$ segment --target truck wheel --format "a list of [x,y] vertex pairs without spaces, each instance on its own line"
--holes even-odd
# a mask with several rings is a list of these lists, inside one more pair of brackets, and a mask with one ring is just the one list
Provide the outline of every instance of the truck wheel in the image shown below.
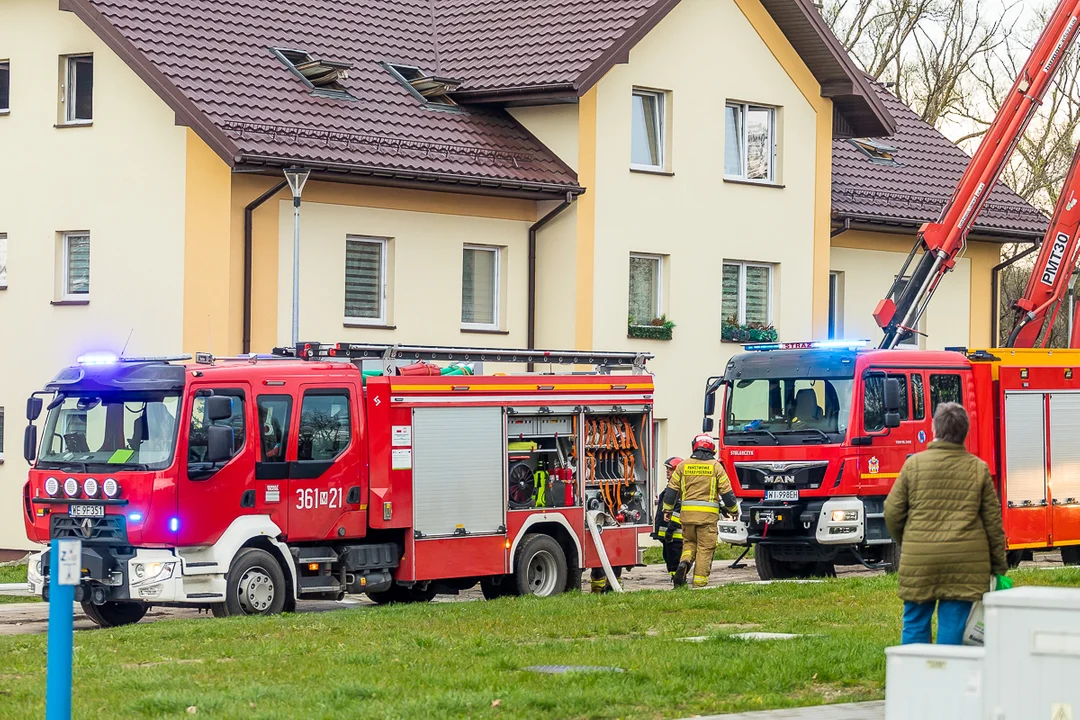
[[241,615],[269,615],[282,613],[285,605],[286,585],[283,571],[276,559],[268,552],[255,548],[247,548],[240,551],[233,561],[226,578],[226,599],[224,603],[216,604],[212,607],[213,614],[218,617]]
[[97,625],[102,628],[117,627],[139,622],[145,615],[149,608],[146,603],[135,601],[126,602],[120,601],[116,601],[97,606],[90,602],[82,602],[82,608],[85,614]]
[[897,574],[900,562],[900,547],[894,542],[884,548],[881,562],[889,564],[883,568],[886,574]]
[[1061,548],[1061,554],[1064,565],[1069,566],[1075,566],[1080,565],[1080,546],[1066,546]]
[[[1008,568],[1013,569],[1018,568],[1023,559],[1023,550],[1013,550],[1011,551],[1007,551],[1006,555]],[[1064,562],[1065,560],[1064,550],[1062,554],[1063,560]]]
[[486,600],[493,600],[513,594],[513,585],[514,581],[513,576],[504,575],[481,578],[480,585],[483,596]]
[[565,590],[568,570],[566,558],[562,548],[552,537],[543,534],[531,533],[524,537],[518,550],[513,585],[518,595],[533,595],[544,597],[560,594]]
[[754,560],[760,580],[788,579],[794,576],[792,564],[777,560],[769,546],[760,544],[755,547]]

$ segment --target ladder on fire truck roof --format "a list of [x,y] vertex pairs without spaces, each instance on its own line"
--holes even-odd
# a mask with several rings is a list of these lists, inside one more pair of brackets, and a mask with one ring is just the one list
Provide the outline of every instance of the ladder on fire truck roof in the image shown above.
[[655,357],[649,353],[619,352],[531,350],[496,348],[454,347],[348,343],[325,344],[310,342],[291,347],[274,348],[273,354],[280,357],[292,357],[309,360],[348,360],[354,362],[366,359],[382,361],[383,372],[392,375],[398,361],[439,361],[465,364],[479,362],[521,364],[593,365],[597,374],[608,374],[615,369],[631,369],[635,375],[644,373],[646,361]]

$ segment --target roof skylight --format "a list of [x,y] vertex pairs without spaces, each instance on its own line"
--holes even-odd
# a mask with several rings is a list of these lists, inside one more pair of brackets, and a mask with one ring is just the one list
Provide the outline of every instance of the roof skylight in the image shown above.
[[896,149],[877,140],[866,138],[854,138],[847,141],[868,157],[872,163],[882,165],[901,166],[901,163],[894,158],[894,154]]
[[313,95],[352,100],[356,99],[340,82],[348,78],[351,65],[346,63],[329,61],[318,58],[305,51],[288,49],[273,48],[272,52],[296,75],[311,89]]
[[457,104],[450,96],[462,83],[462,81],[426,73],[416,67],[404,65],[390,64],[384,65],[397,80],[426,105],[447,108],[457,108]]

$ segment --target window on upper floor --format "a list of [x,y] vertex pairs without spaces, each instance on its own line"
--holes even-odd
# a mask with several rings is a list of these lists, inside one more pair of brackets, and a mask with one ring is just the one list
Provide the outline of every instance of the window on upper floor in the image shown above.
[[631,254],[629,276],[629,320],[632,325],[645,326],[660,318],[662,313],[662,281],[663,257],[656,255]]
[[387,291],[387,240],[383,238],[347,237],[346,242],[345,275],[345,322],[375,325],[383,325],[387,323],[386,303]]
[[741,262],[724,262],[722,274],[722,322],[727,325],[747,325],[751,324],[768,325],[772,323],[772,287],[773,265]]
[[94,67],[92,55],[75,55],[63,57],[61,65],[62,101],[61,121],[66,124],[86,124],[93,121],[93,93]]
[[466,329],[497,330],[499,326],[499,294],[501,249],[497,247],[473,246],[465,246],[463,253],[462,292],[462,310],[461,317],[462,327]]
[[632,97],[632,126],[631,167],[635,169],[661,171],[665,169],[666,119],[666,94],[658,91],[634,89]]
[[60,301],[89,301],[90,285],[90,234],[83,232],[68,232],[61,235],[61,261],[60,276],[61,284]]
[[0,290],[5,290],[8,286],[7,282],[8,246],[8,238],[6,234],[0,233]]
[[0,61],[0,114],[8,113],[10,109],[10,61]]
[[725,119],[725,179],[767,183],[776,182],[776,108],[756,105],[729,102],[726,106]]

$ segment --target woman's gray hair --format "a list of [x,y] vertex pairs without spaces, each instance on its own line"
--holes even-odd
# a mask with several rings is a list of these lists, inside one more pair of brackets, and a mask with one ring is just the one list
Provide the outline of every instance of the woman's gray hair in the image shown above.
[[964,444],[969,430],[970,421],[967,412],[959,403],[940,403],[935,412],[933,419],[933,426],[935,438],[942,441],[957,444]]

